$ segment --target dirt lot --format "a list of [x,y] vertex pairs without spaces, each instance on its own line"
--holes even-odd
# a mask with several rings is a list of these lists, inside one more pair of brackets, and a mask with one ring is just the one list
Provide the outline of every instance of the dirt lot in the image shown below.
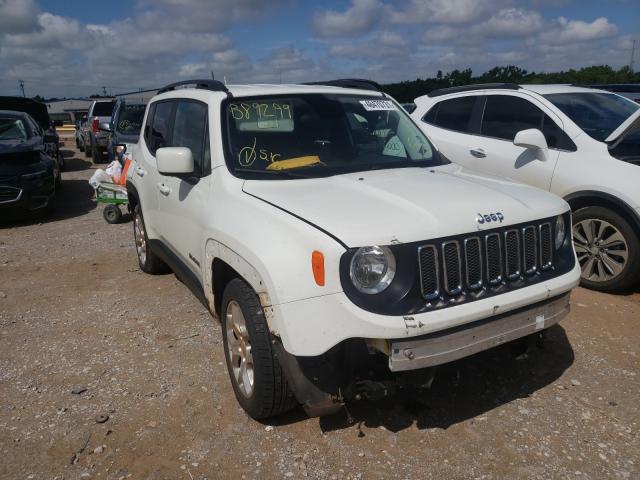
[[225,371],[220,326],[174,275],[149,276],[138,271],[130,223],[107,225],[91,199],[87,181],[94,166],[68,145],[63,190],[54,214],[39,223],[0,224],[0,477],[4,479],[149,478],[153,479],[278,478],[365,479],[390,478],[575,478],[640,478],[640,327],[640,293],[617,297],[578,289],[573,295],[573,311],[560,325],[551,329],[545,346],[516,361],[507,346],[443,367],[429,392],[410,387],[392,400],[351,406],[352,424],[344,413],[328,419],[308,419],[300,409],[273,422],[261,423],[249,419],[237,405]]

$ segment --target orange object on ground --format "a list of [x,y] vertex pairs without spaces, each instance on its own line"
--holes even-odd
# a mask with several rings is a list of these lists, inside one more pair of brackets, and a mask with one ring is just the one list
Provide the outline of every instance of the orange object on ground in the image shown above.
[[131,162],[131,161],[130,157],[125,160],[125,164],[122,170],[121,174],[117,183],[118,185],[125,186],[126,184],[126,175],[127,171],[130,166]]

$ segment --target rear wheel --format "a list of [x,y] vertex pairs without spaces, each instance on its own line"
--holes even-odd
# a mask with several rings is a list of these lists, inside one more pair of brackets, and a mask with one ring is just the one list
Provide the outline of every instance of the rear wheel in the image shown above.
[[91,153],[92,159],[94,164],[103,163],[103,155],[101,151],[98,146],[94,145],[93,145],[91,149]]
[[159,274],[168,272],[170,270],[166,264],[158,257],[152,249],[147,236],[144,221],[139,203],[134,209],[133,216],[134,237],[137,255],[139,263],[140,269],[146,273],[153,274]]
[[244,410],[254,419],[267,418],[281,414],[296,406],[297,402],[287,383],[284,372],[272,350],[272,338],[257,295],[247,283],[237,278],[230,281],[224,291],[222,302],[222,315],[224,347],[227,367],[236,398]]
[[88,143],[85,141],[83,145],[83,149],[86,157],[90,157],[91,155],[91,148],[92,148],[90,143]]
[[628,222],[618,214],[606,208],[593,206],[580,209],[573,216],[573,238],[577,256],[582,270],[581,285],[587,288],[607,292],[619,292],[631,289],[639,281],[640,261],[640,240]]

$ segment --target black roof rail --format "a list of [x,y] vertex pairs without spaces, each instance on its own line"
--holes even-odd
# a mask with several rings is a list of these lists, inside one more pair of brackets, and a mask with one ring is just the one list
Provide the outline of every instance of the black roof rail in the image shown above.
[[316,85],[333,86],[337,87],[359,89],[382,92],[381,86],[377,82],[370,80],[353,78],[355,79],[340,79],[324,81],[310,82],[306,82],[302,85]]
[[452,93],[456,93],[479,90],[497,89],[516,90],[521,89],[520,85],[513,83],[487,83],[483,84],[474,84],[437,89],[428,93],[428,97],[436,97]]
[[198,89],[203,89],[213,91],[223,92],[227,94],[228,97],[232,96],[230,92],[225,85],[221,82],[216,80],[208,79],[194,79],[192,80],[186,80],[172,83],[158,90],[157,94],[159,94],[174,90],[178,87],[188,85],[193,85],[193,88]]

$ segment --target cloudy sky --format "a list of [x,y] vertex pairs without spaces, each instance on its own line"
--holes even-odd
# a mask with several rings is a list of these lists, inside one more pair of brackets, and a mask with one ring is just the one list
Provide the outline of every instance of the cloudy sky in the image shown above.
[[318,1],[275,0],[104,0],[99,2],[62,0],[0,0],[0,95],[19,94],[18,81],[24,79],[27,96],[80,96],[100,92],[105,85],[109,94],[144,88],[153,88],[179,79],[215,76],[230,83],[307,81],[350,76],[371,78],[384,83],[434,75],[437,70],[472,68],[478,74],[493,66],[512,64],[534,71],[548,71],[606,63],[617,68],[629,62],[633,37],[639,39],[635,64],[640,70],[640,0],[342,0]]

